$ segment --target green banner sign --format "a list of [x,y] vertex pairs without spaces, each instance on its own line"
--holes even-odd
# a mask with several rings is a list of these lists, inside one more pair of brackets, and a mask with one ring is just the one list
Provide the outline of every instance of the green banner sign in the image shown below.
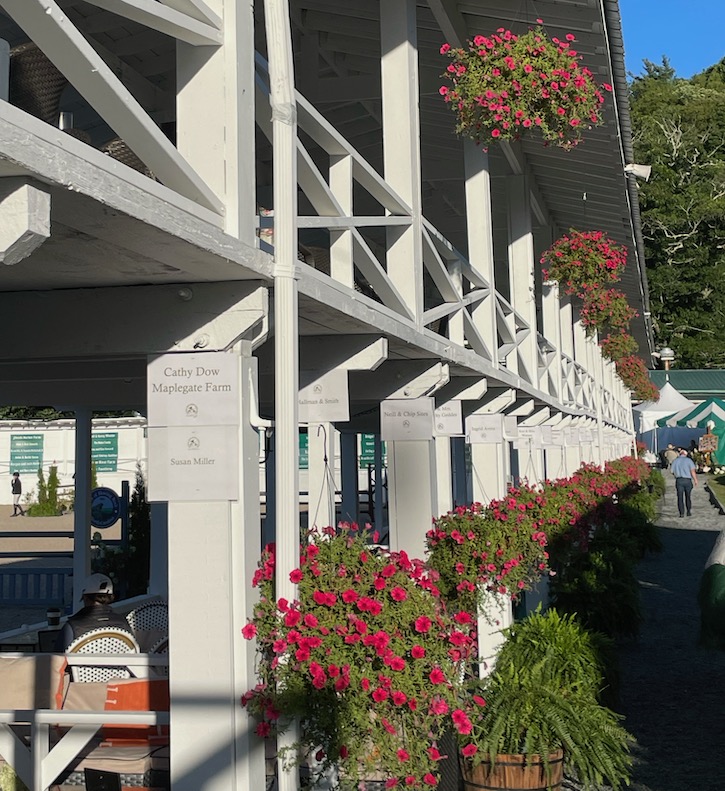
[[309,467],[309,437],[307,433],[299,432],[299,470],[307,470]]
[[96,472],[117,472],[118,462],[118,432],[99,432],[92,434],[91,449],[92,462],[95,464]]
[[29,473],[36,473],[43,464],[43,434],[22,434],[11,434],[10,443],[10,472]]
[[[359,465],[359,469],[367,469],[368,465],[373,465],[375,460],[375,444],[376,434],[360,434],[360,447],[358,461]],[[383,465],[385,463],[386,447],[383,441],[382,448]]]

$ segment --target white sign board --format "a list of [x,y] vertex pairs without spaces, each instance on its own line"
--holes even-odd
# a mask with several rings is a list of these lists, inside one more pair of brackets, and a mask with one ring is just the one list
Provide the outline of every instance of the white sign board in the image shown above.
[[541,426],[541,440],[542,446],[546,447],[552,445],[552,426]]
[[532,448],[541,448],[541,433],[538,426],[529,426],[519,425],[518,430],[519,440],[525,441]]
[[239,500],[239,447],[238,432],[225,426],[211,426],[183,427],[148,427],[148,501],[192,501]]
[[337,369],[326,373],[313,381],[308,385],[300,389],[298,403],[298,422],[310,424],[329,422],[349,422],[348,371]]
[[551,434],[551,444],[555,446],[564,446],[565,442],[565,430],[553,428]]
[[381,438],[385,441],[431,440],[433,436],[435,403],[433,398],[429,397],[412,399],[389,399],[382,402],[380,407],[381,423]]
[[434,414],[434,432],[435,436],[463,436],[462,402],[459,400],[451,400],[436,408]]
[[503,442],[503,416],[499,414],[491,414],[487,415],[471,415],[466,420],[466,431],[467,441],[472,444],[495,444]]
[[203,426],[218,425],[239,426],[240,370],[238,357],[235,353],[217,352],[183,354],[166,354],[150,359],[147,368],[148,426]]

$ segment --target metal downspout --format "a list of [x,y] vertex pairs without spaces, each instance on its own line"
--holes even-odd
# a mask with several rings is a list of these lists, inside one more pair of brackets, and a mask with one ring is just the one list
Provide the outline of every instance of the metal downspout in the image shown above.
[[[294,73],[289,5],[288,0],[265,0],[264,4],[273,131],[274,255],[275,435],[276,515],[276,596],[293,602],[297,597],[297,586],[290,581],[290,572],[299,565],[298,383],[299,379],[297,232],[297,117],[294,93]],[[291,747],[298,739],[298,723],[292,723],[283,736],[278,737],[278,791],[298,791],[298,771],[284,760],[284,747]]]

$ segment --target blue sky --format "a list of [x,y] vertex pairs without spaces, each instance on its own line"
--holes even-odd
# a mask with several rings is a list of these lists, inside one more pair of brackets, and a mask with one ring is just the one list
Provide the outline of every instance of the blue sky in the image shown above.
[[687,78],[720,61],[725,55],[725,0],[619,0],[623,29],[627,71],[639,75],[643,70],[643,58],[660,64],[663,55],[667,55],[678,76]]

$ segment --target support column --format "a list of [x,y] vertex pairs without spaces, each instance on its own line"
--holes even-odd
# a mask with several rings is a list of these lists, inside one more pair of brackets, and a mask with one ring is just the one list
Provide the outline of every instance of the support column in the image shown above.
[[508,206],[509,240],[508,259],[511,290],[511,304],[529,327],[529,332],[518,347],[518,373],[533,385],[538,385],[537,354],[537,322],[535,292],[534,253],[529,190],[526,176],[507,176],[506,182]]
[[498,361],[498,345],[493,238],[490,165],[489,154],[471,141],[467,139],[464,143],[464,158],[468,255],[470,263],[483,276],[490,287],[489,294],[472,309],[474,324],[488,348],[492,364],[496,365]]
[[160,596],[164,598],[168,597],[168,503],[150,503],[150,545],[149,594]]
[[249,584],[260,554],[259,515],[258,434],[249,419],[248,409],[251,399],[253,361],[249,344],[244,344],[240,394],[239,461],[239,500],[235,502],[169,502],[169,525],[172,539],[169,543],[169,615],[171,719],[170,769],[173,791],[238,791],[264,787],[264,746],[254,734],[254,723],[239,704],[240,696],[255,683],[254,644],[241,639],[241,629],[253,610],[255,596]]
[[493,499],[499,499],[506,495],[507,487],[507,481],[510,468],[509,455],[509,443],[505,439],[502,443],[492,444],[475,443],[471,445],[473,501],[486,504]]
[[255,191],[254,24],[253,3],[234,0],[206,0],[206,4],[223,20],[223,42],[221,47],[199,47],[177,41],[177,148],[189,163],[223,201],[225,208],[225,232],[251,246],[255,245],[255,217],[257,213]]
[[73,565],[73,605],[74,609],[79,605],[83,584],[90,572],[91,476],[91,452],[92,410],[88,408],[75,408],[75,483],[74,506],[74,542]]
[[435,454],[435,443],[431,441],[407,441],[387,442],[388,468],[388,505],[390,528],[390,547],[394,550],[405,550],[412,557],[423,558],[425,548],[425,536],[431,525],[432,517],[438,515]]
[[358,471],[357,440],[357,435],[352,433],[341,433],[340,437],[341,481],[342,495],[341,520],[345,522],[359,523],[359,494]]
[[464,437],[452,437],[451,442],[452,470],[453,488],[453,507],[468,505],[471,503],[471,495],[469,491],[469,473],[466,462],[466,446]]
[[436,437],[434,440],[435,445],[436,463],[436,487],[438,511],[433,515],[437,516],[446,513],[453,508],[452,464],[451,441],[451,437]]
[[309,461],[308,473],[309,505],[309,528],[315,527],[322,528],[336,525],[335,493],[337,488],[334,474],[335,458],[335,430],[331,423],[310,424],[308,428],[308,439]]
[[413,314],[418,325],[422,326],[423,296],[422,211],[418,64],[416,0],[397,0],[379,3],[380,14],[381,68],[384,173],[386,181],[411,208],[412,222],[410,226],[388,230],[387,272]]
[[265,461],[265,516],[262,534],[262,547],[275,541],[276,523],[276,480],[275,469],[276,465],[275,454],[275,428],[267,430],[265,441],[266,448]]

